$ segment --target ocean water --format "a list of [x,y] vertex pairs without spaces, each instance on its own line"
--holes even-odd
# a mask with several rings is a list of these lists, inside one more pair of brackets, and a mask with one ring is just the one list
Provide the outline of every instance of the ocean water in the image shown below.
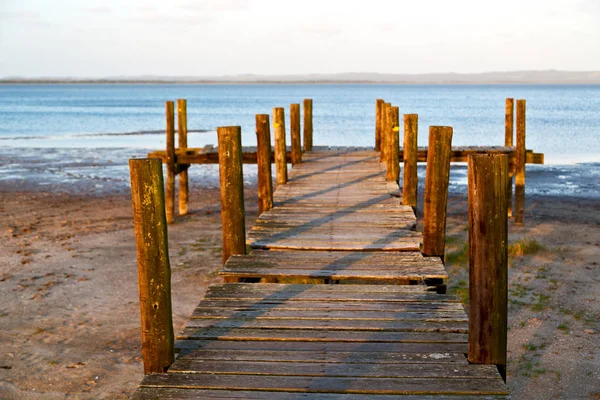
[[[0,179],[23,184],[33,179],[41,185],[100,180],[126,183],[128,178],[126,164],[127,158],[143,156],[148,150],[164,148],[164,101],[185,98],[188,102],[189,143],[192,148],[216,143],[216,126],[241,125],[243,145],[255,145],[254,114],[270,114],[273,107],[285,106],[288,113],[290,103],[301,103],[304,98],[313,98],[314,145],[344,145],[371,146],[374,142],[374,120],[375,98],[383,98],[399,106],[401,113],[419,113],[419,144],[427,144],[428,125],[448,125],[454,128],[453,145],[502,145],[504,141],[504,106],[506,97],[527,99],[527,148],[545,153],[546,166],[528,166],[528,177],[542,176],[543,185],[528,185],[528,191],[541,194],[554,193],[600,197],[600,85],[579,86],[573,85],[284,85],[0,85]],[[207,165],[190,169],[198,181],[214,185],[216,170]],[[453,184],[460,186],[466,183],[466,168],[459,166],[453,170]],[[245,171],[251,180],[254,169],[247,165]]]

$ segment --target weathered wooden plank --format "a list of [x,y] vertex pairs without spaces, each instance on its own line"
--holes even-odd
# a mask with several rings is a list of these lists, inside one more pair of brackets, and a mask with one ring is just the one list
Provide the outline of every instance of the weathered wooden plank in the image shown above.
[[[306,394],[266,391],[242,391],[190,389],[166,388],[148,388],[144,387],[138,389],[133,395],[132,400],[156,400],[160,399],[169,400],[212,399],[243,399],[266,400],[297,400],[309,397],[312,400],[397,400],[400,398],[396,395],[351,394],[319,393],[314,393]],[[429,396],[419,395],[402,395],[401,400],[455,400],[457,396],[435,395]],[[495,400],[508,399],[508,397],[501,395],[463,396],[460,397],[461,400]]]
[[219,388],[231,390],[258,390],[289,391],[305,393],[318,392],[331,393],[384,394],[413,394],[417,395],[444,394],[466,395],[483,394],[501,395],[508,394],[506,387],[501,379],[485,378],[470,378],[464,379],[442,378],[360,378],[328,377],[322,378],[278,376],[195,374],[177,374],[159,374],[147,375],[139,386],[144,387],[162,387],[185,388],[212,389]]
[[388,378],[450,378],[457,379],[480,378],[493,378],[495,370],[495,366],[486,366],[476,367],[468,364],[464,365],[448,364],[398,364],[391,368],[389,364],[367,363],[363,364],[351,363],[305,363],[301,362],[237,361],[221,360],[217,361],[203,360],[190,360],[185,358],[175,362],[169,370],[170,373],[207,374],[232,374],[282,376],[331,377],[354,377],[361,378],[365,377]]

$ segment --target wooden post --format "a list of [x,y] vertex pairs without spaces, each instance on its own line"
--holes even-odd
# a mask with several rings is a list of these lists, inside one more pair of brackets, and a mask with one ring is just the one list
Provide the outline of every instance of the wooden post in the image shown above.
[[403,186],[402,201],[404,205],[408,205],[416,210],[417,204],[418,183],[417,166],[418,138],[418,114],[404,114],[404,138],[403,155],[404,163]]
[[389,123],[388,114],[388,110],[392,105],[389,103],[384,103],[382,111],[381,137],[380,144],[380,161],[387,164],[388,152]]
[[166,153],[167,157],[166,164],[166,196],[165,200],[166,208],[166,218],[168,224],[174,222],[175,210],[175,149],[174,145],[175,141],[174,116],[174,103],[171,101],[166,101]]
[[168,245],[162,163],[161,159],[129,159],[135,236],[137,256],[142,342],[142,355],[145,373],[164,373],[174,361],[174,334],[173,330]]
[[423,245],[422,251],[425,256],[436,256],[440,257],[444,260],[446,218],[451,152],[451,145],[453,130],[451,127],[430,126],[427,160],[424,202]]
[[[514,98],[506,98],[505,115],[505,146],[509,147],[513,147],[514,129]],[[508,217],[512,217],[512,196],[513,174],[513,168],[514,162],[511,160],[509,160],[509,177],[507,189],[508,210],[507,213]]]
[[231,127],[217,127],[218,141],[220,188],[223,246],[223,265],[232,254],[246,254],[245,227],[245,216],[243,184],[241,129],[238,125]]
[[276,184],[279,185],[287,183],[287,167],[285,125],[284,108],[274,108],[273,111],[274,133],[275,143],[275,153],[276,175]]
[[507,340],[507,303],[508,235],[506,183],[508,179],[508,157],[504,154],[482,154],[468,156],[468,220],[469,242],[469,334],[468,362],[478,364],[496,364],[502,377],[506,382]]
[[376,120],[375,127],[376,127],[375,134],[375,150],[380,152],[381,148],[381,142],[382,120],[382,116],[384,100],[380,99],[376,99]]
[[388,155],[386,175],[386,179],[389,181],[393,181],[398,182],[400,170],[399,161],[399,107],[388,107],[388,114],[389,132],[388,141]]
[[296,165],[302,163],[302,150],[300,128],[300,104],[290,104],[290,123],[291,143],[291,147],[292,165]]
[[[186,149],[188,145],[187,138],[187,104],[185,99],[177,99],[178,121],[178,147],[181,149]],[[189,203],[188,199],[189,195],[189,186],[187,165],[179,173],[179,215],[185,215],[189,214]]]
[[525,172],[526,150],[525,140],[526,136],[526,100],[517,100],[516,110],[517,114],[516,118],[517,124],[515,158],[515,201],[514,220],[515,224],[523,225],[525,202]]
[[313,123],[312,108],[313,104],[312,99],[304,99],[303,106],[304,104],[304,151],[312,151],[313,143]]
[[269,115],[266,114],[256,115],[257,152],[258,191],[258,200],[259,214],[269,210],[273,207],[273,190],[272,186],[271,153],[271,145],[270,132]]

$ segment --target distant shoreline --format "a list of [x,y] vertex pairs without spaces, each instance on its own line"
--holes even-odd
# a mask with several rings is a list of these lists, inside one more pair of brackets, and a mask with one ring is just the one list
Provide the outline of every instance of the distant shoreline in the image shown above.
[[356,84],[375,85],[379,84],[404,85],[514,85],[522,84],[543,85],[591,85],[600,84],[600,71],[573,71],[539,70],[537,71],[515,71],[472,73],[433,73],[411,74],[362,72],[334,73],[280,74],[265,75],[253,74],[224,75],[220,76],[203,76],[141,75],[133,75],[90,77],[42,76],[34,77],[25,77],[16,75],[0,77],[0,84],[200,84],[223,85],[246,84],[295,84],[299,85],[318,84]]
[[429,85],[433,86],[438,85],[463,85],[467,86],[484,85],[582,85],[600,85],[600,80],[584,81],[479,81],[475,82],[469,81],[425,81],[421,82],[411,81],[354,81],[350,80],[346,81],[325,80],[305,81],[273,81],[269,80],[261,81],[213,81],[209,80],[189,81],[149,80],[145,81],[135,80],[40,80],[33,79],[29,80],[0,80],[0,85],[76,85],[80,84],[101,85],[142,85],[146,84],[167,85],[264,85],[268,84],[277,85],[349,85],[353,84],[368,85]]

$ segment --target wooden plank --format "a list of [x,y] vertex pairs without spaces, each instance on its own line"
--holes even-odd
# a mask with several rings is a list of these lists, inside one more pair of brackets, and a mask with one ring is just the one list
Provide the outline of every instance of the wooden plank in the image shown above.
[[325,363],[321,362],[313,363],[300,362],[238,361],[220,360],[216,361],[192,359],[185,358],[175,362],[169,370],[170,373],[204,374],[232,374],[255,375],[285,376],[326,377],[352,377],[361,378],[365,377],[388,378],[452,378],[457,379],[480,378],[490,378],[494,376],[495,366],[491,365],[476,367],[468,364],[464,365],[450,364],[396,364],[391,369],[389,364],[368,363]]
[[[190,389],[166,388],[148,388],[144,387],[137,390],[133,395],[132,400],[155,400],[159,399],[170,400],[209,399],[243,399],[266,400],[298,400],[302,398],[307,398],[305,394],[266,391],[246,391],[214,390]],[[310,393],[310,400],[397,400],[400,398],[396,395],[349,394],[320,393]],[[419,395],[402,395],[401,400],[456,400],[457,396],[435,395],[429,396]],[[508,399],[508,397],[501,395],[479,395],[467,396],[464,395],[459,398],[465,400],[495,400]]]
[[465,379],[447,378],[359,378],[329,377],[323,378],[276,376],[196,374],[177,374],[157,374],[147,375],[139,386],[144,387],[163,387],[182,388],[242,390],[262,390],[283,391],[305,393],[320,392],[327,393],[392,394],[401,395],[408,394],[419,395],[442,394],[469,395],[480,394],[503,395],[508,394],[506,387],[501,379],[485,378],[469,378]]

